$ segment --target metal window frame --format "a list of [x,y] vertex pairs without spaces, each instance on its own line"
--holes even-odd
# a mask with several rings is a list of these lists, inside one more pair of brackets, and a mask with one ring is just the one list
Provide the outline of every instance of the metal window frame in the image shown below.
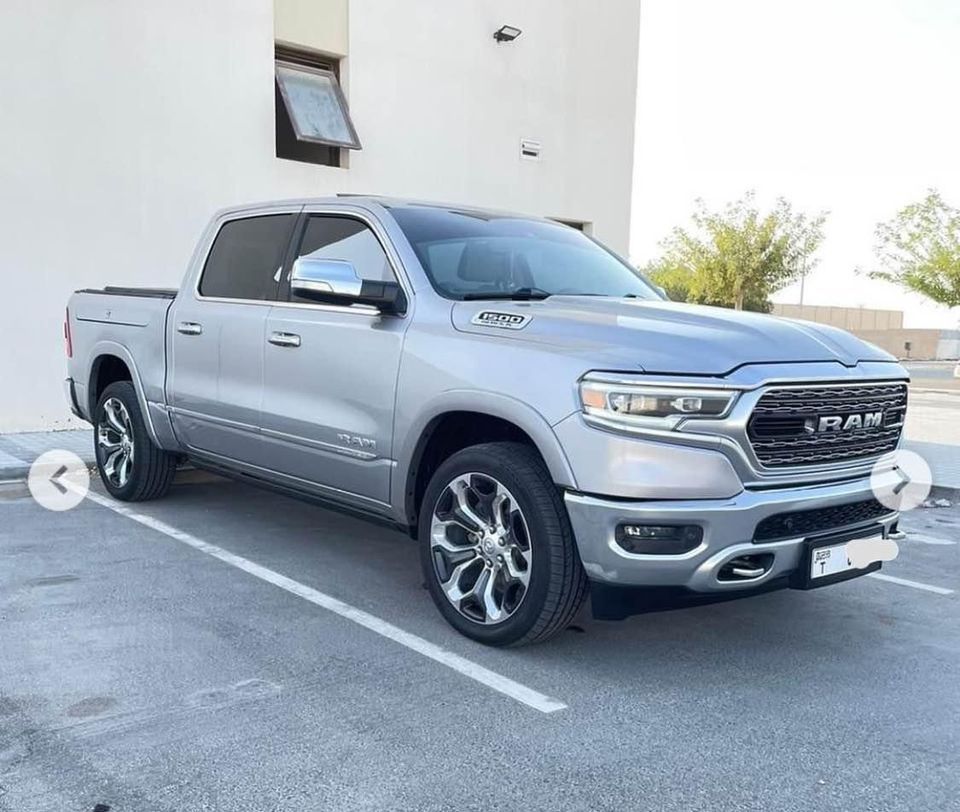
[[[285,244],[281,253],[281,264],[285,261],[291,241],[297,233],[300,213],[304,207],[300,206],[295,208],[269,209],[258,209],[236,213],[238,215],[219,218],[211,237],[205,248],[205,254],[194,284],[194,299],[200,301],[212,301],[271,305],[277,302],[278,282],[272,298],[261,299],[204,295],[201,290],[207,267],[217,240],[225,226],[243,220],[282,216],[292,216],[293,222],[287,234]],[[282,275],[283,263],[280,268]]]
[[[197,249],[197,253],[203,252],[203,261],[193,282],[193,299],[197,302],[210,302],[243,305],[268,305],[280,308],[329,311],[376,319],[382,318],[383,314],[373,306],[353,304],[333,304],[289,301],[289,297],[280,298],[284,283],[288,278],[293,257],[299,249],[307,218],[312,215],[341,216],[358,220],[368,227],[380,243],[389,262],[396,280],[402,288],[407,301],[407,311],[402,314],[394,314],[391,318],[404,319],[411,318],[415,299],[412,285],[391,239],[378,219],[370,213],[350,208],[339,208],[323,204],[299,204],[294,207],[268,205],[247,209],[235,209],[224,212],[210,227],[207,237]],[[284,264],[275,297],[270,300],[263,300],[205,296],[200,291],[201,280],[213,245],[223,226],[230,222],[249,218],[291,213],[297,215],[297,222],[288,240],[287,248],[284,253]]]
[[[362,146],[351,117],[346,99],[335,72],[331,70],[310,66],[285,59],[275,58],[275,80],[297,140],[304,142],[349,149],[361,150]],[[348,141],[341,141],[330,139],[324,139],[305,134],[299,128],[292,104],[283,81],[280,77],[280,68],[322,76],[329,80],[333,89],[352,140]]]

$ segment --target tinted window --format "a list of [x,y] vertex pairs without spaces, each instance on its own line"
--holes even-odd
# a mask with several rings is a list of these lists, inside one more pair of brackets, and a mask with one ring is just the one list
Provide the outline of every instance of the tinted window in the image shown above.
[[285,214],[239,219],[225,223],[218,233],[207,260],[201,279],[200,292],[203,296],[241,299],[270,300],[275,298],[284,255],[296,215]]
[[380,242],[368,226],[356,219],[333,216],[314,216],[308,220],[298,253],[298,258],[305,256],[346,261],[351,263],[361,279],[377,281],[395,281],[395,276]]
[[615,296],[630,295],[647,299],[659,299],[659,295],[635,270],[582,233],[567,226],[544,221],[469,211],[460,211],[429,207],[394,207],[391,212],[411,244],[433,285],[444,296],[454,298],[510,295],[514,291],[533,290],[544,295],[557,294]]

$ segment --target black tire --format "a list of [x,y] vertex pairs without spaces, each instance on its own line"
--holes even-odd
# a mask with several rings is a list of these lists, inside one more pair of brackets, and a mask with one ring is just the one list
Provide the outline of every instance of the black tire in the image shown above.
[[[565,629],[572,621],[585,597],[587,582],[561,495],[537,451],[529,446],[512,442],[495,442],[470,447],[456,453],[440,465],[431,478],[420,507],[418,530],[422,569],[427,587],[439,611],[452,626],[467,637],[491,646],[519,646],[547,640]],[[440,499],[449,483],[466,472],[492,477],[506,487],[515,498],[526,522],[532,554],[528,587],[514,613],[501,622],[491,625],[471,619],[458,611],[444,593],[431,548],[431,524]]]
[[[157,447],[150,438],[145,425],[134,386],[130,381],[120,381],[108,385],[100,396],[95,413],[94,440],[98,472],[107,491],[117,500],[133,502],[150,500],[165,496],[171,484],[177,467],[177,456]],[[108,425],[105,404],[112,399],[120,401],[128,413],[134,449],[128,478],[122,485],[112,482],[104,468],[108,455],[99,441],[102,426]]]

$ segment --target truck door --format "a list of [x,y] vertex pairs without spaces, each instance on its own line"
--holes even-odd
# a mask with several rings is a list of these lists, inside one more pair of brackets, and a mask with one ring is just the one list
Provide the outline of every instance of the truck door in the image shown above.
[[181,442],[192,450],[208,456],[256,464],[260,456],[259,427],[267,314],[276,297],[283,261],[297,217],[297,211],[250,216],[242,215],[221,224],[194,290],[183,289],[170,314],[171,352],[169,362],[168,396],[175,430]]
[[[389,501],[394,403],[403,336],[409,319],[381,314],[369,306],[319,304],[291,295],[286,277],[281,287],[279,303],[269,312],[266,325],[263,400],[261,410],[262,436],[270,468],[311,484],[324,495],[383,504]],[[398,278],[377,235],[366,221],[346,214],[309,214],[303,219],[294,255],[349,261],[362,279],[396,282]]]

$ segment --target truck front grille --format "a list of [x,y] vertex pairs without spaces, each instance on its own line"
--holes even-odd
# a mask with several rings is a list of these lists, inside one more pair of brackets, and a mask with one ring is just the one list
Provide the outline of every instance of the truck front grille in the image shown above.
[[769,468],[850,462],[879,456],[896,449],[901,435],[907,404],[907,385],[898,383],[772,388],[762,396],[755,407],[748,423],[748,436],[757,459],[762,466]]

